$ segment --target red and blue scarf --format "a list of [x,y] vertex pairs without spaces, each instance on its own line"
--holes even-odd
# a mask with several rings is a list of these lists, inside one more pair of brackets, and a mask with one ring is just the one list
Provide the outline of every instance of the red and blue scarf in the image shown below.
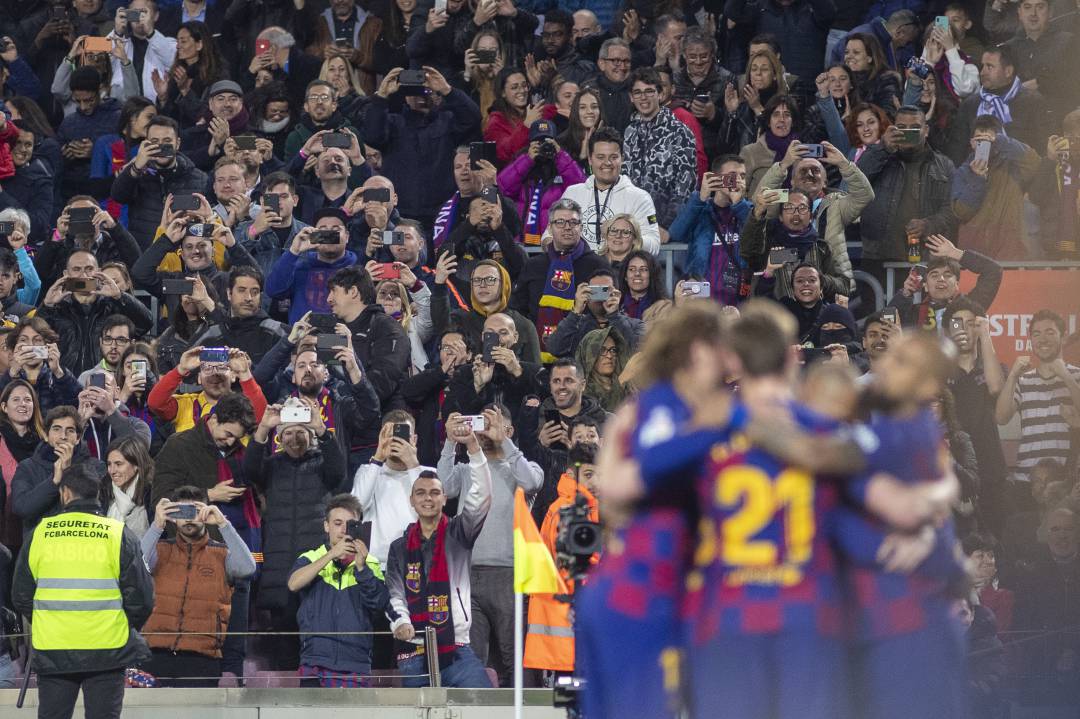
[[[326,387],[323,387],[317,396],[317,400],[320,410],[320,416],[327,430],[336,435],[331,393]],[[272,439],[272,451],[276,452],[280,450],[279,428],[275,428]],[[299,391],[295,390],[289,395],[292,397],[299,397]]]
[[561,253],[554,250],[554,243],[550,244],[545,250],[549,259],[549,265],[543,293],[540,298],[536,322],[544,363],[554,362],[555,357],[546,351],[546,340],[554,331],[561,320],[573,309],[576,290],[576,284],[574,274],[574,264],[585,252],[587,248],[585,241],[581,239],[571,252]]
[[[404,585],[410,621],[418,636],[422,635],[427,626],[433,626],[436,630],[440,667],[449,664],[456,646],[448,564],[446,552],[446,535],[449,519],[443,514],[435,531],[431,564],[426,574],[423,570],[423,537],[418,520],[406,529],[406,569]],[[414,646],[410,644],[407,649],[415,650]]]

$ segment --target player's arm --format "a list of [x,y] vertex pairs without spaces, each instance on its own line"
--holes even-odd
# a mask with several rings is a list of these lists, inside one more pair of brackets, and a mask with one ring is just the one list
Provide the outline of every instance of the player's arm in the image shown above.
[[802,468],[815,474],[851,475],[861,471],[865,465],[865,453],[855,435],[846,430],[823,434],[810,433],[798,428],[793,422],[771,417],[755,417],[747,427],[747,436],[753,444],[788,463]]
[[868,511],[893,527],[907,531],[914,531],[923,525],[947,517],[951,506],[959,498],[959,482],[952,468],[947,468],[939,479],[913,485],[904,483],[884,472],[875,473],[868,478],[861,492],[863,504]]

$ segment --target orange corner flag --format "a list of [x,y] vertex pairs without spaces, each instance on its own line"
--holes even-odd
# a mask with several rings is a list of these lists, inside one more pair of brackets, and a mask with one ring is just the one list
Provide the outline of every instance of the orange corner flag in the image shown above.
[[514,548],[514,593],[530,594],[545,593],[566,593],[567,589],[558,573],[553,559],[542,539],[526,503],[523,489],[517,488],[515,496],[513,534]]

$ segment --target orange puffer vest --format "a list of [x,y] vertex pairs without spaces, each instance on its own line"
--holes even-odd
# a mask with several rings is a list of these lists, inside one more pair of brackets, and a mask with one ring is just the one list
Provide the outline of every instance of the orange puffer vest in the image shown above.
[[[228,583],[225,566],[227,549],[223,543],[209,541],[208,533],[190,544],[182,538],[160,540],[157,545],[157,561],[153,574],[155,585],[155,606],[151,616],[142,630],[151,648],[180,652],[191,652],[219,658],[231,611],[232,586]],[[155,632],[182,632],[182,634],[152,634]]]

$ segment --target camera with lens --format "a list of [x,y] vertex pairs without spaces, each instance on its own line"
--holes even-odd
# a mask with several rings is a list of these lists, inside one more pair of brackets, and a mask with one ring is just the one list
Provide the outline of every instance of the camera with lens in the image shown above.
[[590,510],[585,496],[579,492],[573,504],[562,507],[559,511],[559,528],[556,540],[556,559],[559,566],[568,571],[575,580],[584,576],[590,564],[591,557],[601,550],[602,536],[600,523],[590,520]]
[[556,143],[550,139],[544,139],[541,143],[537,153],[538,159],[551,160],[555,158],[557,151]]
[[933,68],[919,57],[912,57],[908,62],[906,67],[919,78],[925,80],[930,74]]

